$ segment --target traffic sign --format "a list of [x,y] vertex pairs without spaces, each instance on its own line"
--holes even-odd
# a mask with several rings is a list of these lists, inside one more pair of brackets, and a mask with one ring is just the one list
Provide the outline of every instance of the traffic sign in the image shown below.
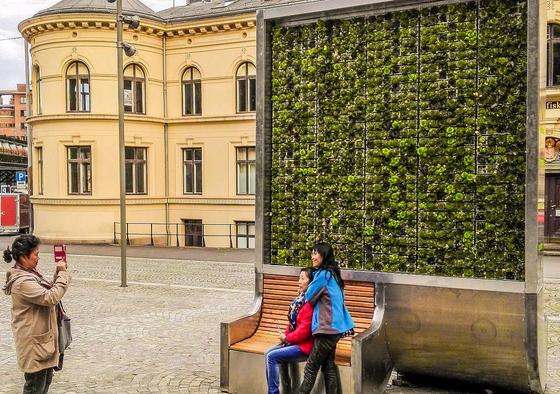
[[27,176],[25,171],[16,171],[16,183],[20,184],[24,184],[27,183],[27,179],[26,181]]

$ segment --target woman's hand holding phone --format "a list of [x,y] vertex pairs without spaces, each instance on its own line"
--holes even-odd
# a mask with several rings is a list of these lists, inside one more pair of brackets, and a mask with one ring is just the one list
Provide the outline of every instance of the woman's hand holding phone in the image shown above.
[[61,271],[67,271],[67,263],[65,260],[61,260],[56,263],[56,273],[60,272]]
[[56,273],[67,270],[66,253],[66,245],[62,244],[56,244],[58,245],[54,245],[54,258],[56,265]]

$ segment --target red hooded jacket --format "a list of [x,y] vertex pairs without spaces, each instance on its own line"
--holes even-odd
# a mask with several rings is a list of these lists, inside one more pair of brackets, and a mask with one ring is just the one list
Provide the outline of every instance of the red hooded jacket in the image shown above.
[[285,332],[287,343],[298,345],[303,352],[308,355],[310,354],[313,347],[314,340],[312,334],[311,328],[313,312],[313,306],[306,301],[301,308],[296,319],[296,326],[295,330],[290,332],[290,327],[289,323]]

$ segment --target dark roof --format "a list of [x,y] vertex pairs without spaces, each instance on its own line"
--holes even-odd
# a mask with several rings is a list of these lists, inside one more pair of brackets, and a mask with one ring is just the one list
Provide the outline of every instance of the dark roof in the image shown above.
[[[69,13],[99,13],[116,14],[116,3],[110,3],[106,0],[62,0],[54,5],[35,14],[34,17],[49,15]],[[126,14],[132,14],[151,19],[161,21],[161,18],[151,9],[145,5],[139,0],[123,0],[123,12]]]
[[171,8],[156,13],[164,20],[170,22],[175,22],[185,20],[207,18],[238,13],[255,11],[259,9],[296,3],[310,2],[310,0],[221,0],[217,1],[207,0],[190,0],[190,4]]
[[[157,13],[142,3],[141,0],[123,0],[123,10],[125,14],[133,14],[141,17],[164,22],[177,22],[183,20],[199,19],[208,18],[225,15],[237,14],[247,12],[254,12],[259,9],[292,4],[319,1],[323,0],[178,0],[182,2],[188,2],[189,4],[170,8]],[[110,3],[106,0],[62,0],[54,5],[35,14],[34,17],[71,13],[100,13],[115,14],[116,10],[116,3]]]

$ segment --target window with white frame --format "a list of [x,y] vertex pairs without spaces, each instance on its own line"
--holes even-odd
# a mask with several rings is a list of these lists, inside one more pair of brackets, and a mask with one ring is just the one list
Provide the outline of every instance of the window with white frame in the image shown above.
[[77,61],[72,63],[71,63],[67,69],[66,77],[67,89],[67,112],[90,112],[90,80],[89,71],[87,67],[84,63]]
[[41,147],[36,147],[37,167],[36,175],[37,181],[37,191],[39,195],[43,195],[43,148]]
[[145,114],[145,75],[143,69],[139,66],[135,64],[129,64],[124,71],[124,108],[125,112],[140,114]]
[[255,248],[255,222],[238,221],[236,224],[236,248]]
[[238,67],[236,74],[237,96],[237,112],[241,113],[244,112],[252,112],[256,111],[256,68],[251,62],[245,62]]
[[91,194],[92,190],[92,173],[91,150],[91,146],[71,146],[67,148],[68,154],[68,190],[69,194]]
[[147,194],[147,148],[129,147],[125,147],[125,178],[126,194]]
[[256,154],[255,147],[237,147],[236,152],[237,182],[237,194],[242,195],[254,195],[256,186]]
[[182,76],[183,104],[183,115],[201,115],[202,111],[201,82],[201,75],[198,69],[194,67],[190,67],[185,70]]
[[184,185],[184,194],[202,194],[202,148],[187,148],[183,150]]
[[42,115],[42,78],[40,70],[40,68],[37,64],[34,68],[35,89],[34,93],[35,101],[35,106],[36,114],[40,115],[41,113]]

